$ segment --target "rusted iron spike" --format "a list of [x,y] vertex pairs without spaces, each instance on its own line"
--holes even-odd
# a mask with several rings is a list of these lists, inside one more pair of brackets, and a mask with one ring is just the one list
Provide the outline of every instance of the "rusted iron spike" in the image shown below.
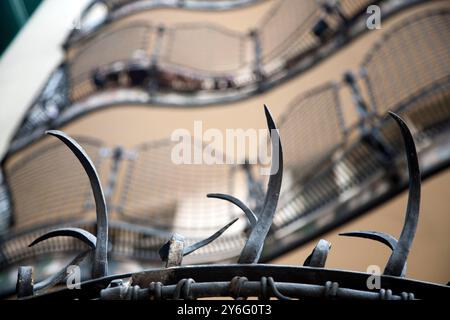
[[207,194],[208,199],[209,198],[215,198],[225,200],[231,202],[242,210],[246,216],[249,222],[252,229],[257,223],[258,219],[254,212],[241,201],[238,199],[230,195],[223,194],[217,193],[213,193],[215,194]]
[[159,251],[159,254],[162,260],[166,262],[166,267],[179,266],[182,262],[182,257],[188,255],[197,250],[207,245],[218,238],[221,235],[232,225],[239,219],[236,218],[230,222],[215,233],[209,237],[194,244],[185,248],[185,239],[182,235],[175,233],[172,235],[171,239],[162,246]]
[[95,201],[96,207],[97,227],[95,255],[92,276],[94,278],[98,278],[106,276],[108,273],[107,246],[108,248],[108,220],[107,209],[104,195],[97,172],[93,163],[87,154],[79,144],[73,139],[61,131],[51,130],[45,132],[48,134],[56,137],[59,139],[70,149],[80,162],[89,178]]
[[404,225],[398,242],[393,236],[381,232],[371,231],[355,231],[341,234],[339,235],[365,238],[375,240],[384,244],[391,248],[392,252],[384,271],[384,275],[398,276],[403,277],[406,275],[407,259],[416,230],[418,221],[420,206],[420,172],[418,158],[413,138],[409,129],[404,120],[393,112],[389,112],[390,116],[394,119],[399,126],[401,131],[405,146],[409,175],[409,189],[408,202]]
[[384,271],[384,275],[400,276],[405,267],[407,259],[415,234],[418,222],[420,206],[421,178],[418,157],[413,137],[406,123],[399,116],[392,112],[389,112],[390,116],[396,121],[400,128],[405,146],[407,161],[409,176],[409,188],[408,201],[404,223],[402,231],[396,246],[393,251],[388,261]]
[[[362,238],[373,240],[384,244],[390,248],[392,250],[394,250],[398,243],[397,239],[390,235],[382,232],[372,231],[352,231],[350,232],[340,233],[339,236],[344,236]],[[404,277],[406,274],[406,262],[403,271],[402,269],[401,277]]]
[[[266,105],[264,105],[266,119],[271,139],[272,156],[271,173],[269,180],[263,207],[261,213],[257,215],[259,218],[257,224],[251,231],[248,239],[244,247],[237,262],[243,264],[248,263],[257,263],[260,257],[263,247],[265,239],[272,223],[273,217],[276,211],[281,187],[283,171],[283,162],[282,147],[278,130],[271,114]],[[278,149],[278,154],[274,154],[276,149]]]
[[328,254],[331,248],[331,243],[323,239],[320,239],[310,255],[307,258],[304,263],[304,266],[323,268],[325,265]]
[[97,248],[96,247],[96,241],[97,241],[96,237],[89,232],[85,230],[78,228],[58,228],[60,229],[55,229],[48,232],[34,240],[29,246],[29,248],[47,239],[62,236],[72,237],[81,240],[93,249]]

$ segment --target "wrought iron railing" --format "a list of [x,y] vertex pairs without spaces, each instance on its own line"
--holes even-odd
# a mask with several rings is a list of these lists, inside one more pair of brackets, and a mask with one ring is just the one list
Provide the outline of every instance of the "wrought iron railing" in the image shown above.
[[[173,143],[166,141],[153,142],[128,150],[117,147],[109,147],[98,141],[79,139],[96,164],[105,189],[106,199],[112,215],[111,224],[114,231],[111,255],[154,261],[157,256],[154,250],[160,245],[171,231],[184,233],[189,244],[209,234],[238,213],[224,203],[206,199],[204,195],[211,190],[239,195],[256,204],[262,199],[251,199],[251,186],[246,183],[245,175],[249,173],[244,166],[205,166],[173,165],[170,158]],[[268,255],[272,248],[281,246],[271,243],[279,234],[299,223],[299,230],[308,221],[313,222],[321,216],[324,210],[339,204],[344,193],[357,198],[364,186],[384,178],[388,166],[402,158],[401,138],[392,122],[381,119],[381,114],[363,118],[363,124],[369,123],[368,127],[346,125],[343,119],[340,97],[342,90],[348,90],[344,84],[329,83],[302,95],[295,99],[280,120],[280,133],[284,136],[285,154],[285,180],[272,228],[272,234],[268,236]],[[30,152],[19,160],[5,167],[5,175],[11,194],[16,218],[5,243],[3,267],[38,253],[26,248],[25,244],[40,228],[48,230],[48,225],[65,225],[70,222],[93,229],[93,199],[88,191],[88,184],[63,148],[57,145],[49,145]],[[447,133],[450,125],[449,82],[438,84],[413,97],[406,107],[401,104],[394,110],[407,118],[417,131],[416,135],[421,151],[436,137]],[[241,224],[221,240],[194,254],[190,261],[219,260],[232,258],[245,239],[245,226]],[[387,161],[382,149],[374,142],[366,139],[366,135],[373,136],[376,128],[381,134],[375,139],[395,151]],[[65,242],[48,247],[47,254],[58,246],[62,251],[74,249]],[[360,132],[360,139],[349,140],[348,135]],[[300,232],[297,241],[306,241],[307,235]],[[35,227],[33,233],[22,235],[31,225]],[[256,182],[260,184],[265,180],[255,176]],[[319,231],[311,228],[314,235]]]
[[[190,300],[208,297],[232,297],[236,299],[255,297],[265,300],[275,297],[281,300],[291,300],[295,298],[350,299],[376,299],[399,300],[428,299],[448,297],[450,293],[449,286],[406,279],[406,263],[417,227],[420,208],[420,179],[419,162],[412,133],[404,121],[394,113],[389,113],[399,127],[406,151],[409,180],[409,193],[404,226],[398,240],[388,234],[374,231],[356,231],[340,234],[344,236],[367,238],[386,244],[392,251],[382,275],[367,274],[325,269],[325,265],[331,246],[326,240],[320,240],[310,255],[305,259],[304,267],[274,266],[258,264],[266,237],[271,227],[281,189],[284,168],[283,163],[283,150],[278,130],[270,113],[266,107],[267,124],[271,133],[272,159],[271,171],[264,200],[264,205],[255,211],[233,196],[222,194],[209,195],[233,203],[243,211],[248,221],[249,229],[248,236],[236,264],[213,266],[197,266],[181,267],[183,257],[213,242],[238,219],[233,220],[213,235],[192,245],[187,244],[183,236],[175,233],[159,250],[160,257],[166,264],[166,268],[127,274],[110,275],[108,262],[109,216],[100,180],[92,162],[78,143],[60,131],[49,131],[66,144],[78,159],[89,177],[96,204],[96,236],[86,230],[78,228],[58,228],[41,235],[29,245],[36,246],[41,242],[65,236],[74,238],[87,244],[90,248],[77,256],[69,265],[76,266],[89,257],[90,280],[80,284],[80,290],[61,289],[48,293],[51,288],[62,283],[69,277],[66,267],[41,282],[34,282],[33,267],[27,266],[18,268],[17,297],[23,299],[92,299],[115,300],[183,299]],[[370,278],[379,277],[378,285],[369,286]],[[130,280],[125,284],[122,279]]]
[[[357,208],[368,208],[387,195],[374,192],[364,197],[360,196],[374,184],[384,183],[388,194],[393,195],[405,186],[404,172],[393,165],[403,163],[402,138],[392,120],[386,120],[384,105],[407,119],[414,133],[419,152],[427,161],[421,164],[425,176],[450,164],[447,135],[450,126],[449,79],[449,42],[444,41],[448,36],[448,10],[434,10],[399,23],[387,37],[380,40],[370,51],[362,66],[361,74],[356,76],[346,75],[344,82],[324,85],[300,96],[293,101],[286,114],[280,118],[280,129],[285,147],[285,164],[284,183],[278,207],[263,255],[264,260],[273,257],[360,213]],[[204,198],[204,192],[224,192],[234,194],[249,201],[249,190],[236,177],[235,172],[246,173],[244,167],[232,168],[206,168],[206,172],[181,170],[187,189],[180,185],[180,178],[170,176],[175,169],[167,165],[169,145],[163,143],[138,147],[134,150],[121,150],[96,142],[80,140],[96,164],[106,191],[106,199],[111,211],[112,256],[156,261],[156,250],[167,238],[171,231],[177,230],[186,235],[189,246],[227,222],[215,219],[203,232],[191,234],[182,221],[177,225],[170,222],[151,229],[151,209],[157,215],[173,211],[174,207],[188,208],[186,212],[199,209],[206,214],[208,208],[219,215],[229,213],[226,217],[232,218],[236,209],[218,201]],[[9,224],[2,241],[2,265],[7,266],[47,252],[71,252],[80,248],[74,241],[56,239],[36,249],[26,248],[32,239],[49,228],[29,230],[27,223],[43,226],[50,223],[47,214],[54,218],[53,225],[76,225],[94,231],[93,201],[88,191],[88,185],[67,153],[54,145],[37,151],[28,150],[28,157],[13,163],[4,162],[5,185],[3,194],[8,195],[2,220]],[[190,261],[232,259],[245,241],[245,226],[240,224],[214,243],[193,254]],[[361,117],[355,126],[347,124],[342,115],[341,94],[343,90],[350,90]],[[414,40],[405,32],[411,24],[415,32],[414,45],[424,49],[406,53],[402,50]],[[382,75],[391,73],[399,81],[392,84],[397,90],[383,89]],[[276,240],[278,234],[294,233],[302,230],[294,240],[281,246]],[[120,163],[124,171],[123,184],[114,184],[115,164]],[[338,211],[336,219],[325,224],[316,224],[325,214]],[[373,51],[386,56],[386,61],[373,58]],[[436,47],[437,55],[427,51],[431,42]],[[424,81],[414,81],[411,69]],[[35,195],[45,189],[46,199]],[[307,153],[299,155],[299,148],[307,148]],[[346,208],[346,202],[351,200],[353,209]],[[349,139],[350,133],[356,133],[357,139]],[[179,205],[186,196],[193,199]],[[210,175],[215,176],[211,184],[207,182]],[[242,188],[231,188],[229,182]],[[194,184],[201,187],[197,190],[191,189]],[[409,67],[398,66],[390,60]],[[82,220],[78,213],[86,214]],[[61,199],[62,194],[71,195]],[[384,69],[390,65],[389,73]],[[311,176],[304,172],[315,172]],[[69,178],[60,180],[65,174]],[[314,125],[320,119],[320,126]],[[165,191],[159,185],[168,187]],[[188,180],[195,176],[198,180]]]
[[[344,122],[340,100],[341,91],[346,89],[346,84],[328,84],[300,96],[293,101],[279,124],[288,148],[285,155],[286,166],[292,173],[292,186],[285,189],[290,191],[282,195],[280,212],[275,219],[274,225],[280,227],[288,225],[308,212],[313,212],[338,197],[341,192],[357,187],[366,180],[366,172],[377,172],[376,168],[382,167],[382,160],[360,161],[373,151],[373,144],[349,144],[347,139],[349,128]],[[413,54],[419,55],[422,50],[415,50],[420,53],[397,54],[391,53],[386,62],[371,58],[378,49],[389,52],[399,49],[396,33],[389,33],[387,44],[384,38],[371,50],[363,65],[362,85],[366,83],[372,103],[378,102],[374,97],[391,101],[389,108],[409,118],[420,133],[419,141],[438,133],[437,127],[445,129],[449,122],[448,91],[447,64],[448,56],[441,52],[448,51],[448,44],[442,41],[435,42],[439,54],[435,56],[431,54],[419,56],[434,67],[427,70],[414,70],[429,80],[420,88],[410,85],[410,69],[422,67],[407,59]],[[178,187],[177,180],[163,179],[157,183],[152,183],[152,173],[174,171],[164,166],[163,156],[168,157],[171,146],[167,144],[156,149],[143,146],[133,151],[137,159],[120,159],[128,167],[122,199],[114,206],[125,218],[142,217],[144,212],[150,210],[156,204],[170,208],[169,202],[178,202],[183,194],[173,191]],[[59,179],[52,166],[46,159],[52,158],[64,162],[65,158],[56,154],[62,150],[46,148],[30,155],[26,165],[27,158],[7,169],[8,182],[16,212],[20,212],[23,219],[44,213],[64,216],[64,211],[71,215],[79,211],[71,206],[65,199],[59,208],[54,201],[49,200],[53,207],[41,207],[33,201],[39,197],[26,191],[31,185],[37,191],[53,177]],[[445,34],[447,11],[434,11],[400,24],[398,41],[411,41],[403,34],[409,24],[424,24],[426,33],[430,27],[438,27],[437,34]],[[398,67],[394,78],[402,78],[391,95],[380,95],[385,83],[377,78],[377,69],[392,65],[389,59],[399,59],[411,64],[409,69]],[[77,186],[72,192],[66,178],[62,181],[55,180],[50,186],[57,192],[70,193],[73,198],[77,191],[79,195],[72,203],[77,206],[81,197],[86,195],[87,183],[73,183]],[[400,140],[393,125],[388,123],[381,127],[382,140],[396,147]],[[371,122],[384,115],[384,110],[371,104],[361,122]],[[108,151],[98,141],[92,155],[96,159],[113,159],[113,150]],[[307,167],[322,162],[323,170],[316,179],[304,180],[303,174],[310,171]],[[226,172],[214,179],[221,182],[217,189],[228,186]],[[199,207],[192,203],[186,206],[202,211],[201,206],[209,208],[211,203],[203,204],[205,200],[199,200]],[[339,165],[335,166],[329,157],[340,152]],[[422,40],[428,42],[419,31],[415,29],[416,45]],[[26,174],[35,170],[37,165],[40,169],[40,176]],[[398,97],[401,92],[408,92],[409,99]],[[362,92],[356,91],[354,95],[360,95],[356,101],[361,99]],[[105,168],[105,180],[111,168]],[[73,177],[79,179],[80,175],[73,171]],[[303,152],[298,152],[298,144],[302,145]],[[153,192],[151,188],[159,188],[159,192]],[[308,182],[309,188],[304,187],[303,182]],[[86,199],[83,211],[88,209]],[[65,183],[66,191],[59,183]],[[62,167],[60,174],[67,173]],[[201,199],[198,195],[190,198]],[[139,169],[132,172],[135,165]],[[48,176],[47,171],[55,173]],[[207,171],[206,176],[214,173]],[[433,79],[437,71],[439,76]],[[52,194],[47,188],[46,194]],[[101,175],[103,167],[99,166]],[[145,174],[149,169],[154,171]]]
[[[391,33],[386,33],[374,46],[368,53],[364,59],[361,67],[363,76],[369,92],[370,104],[373,110],[381,114],[385,112],[396,108],[405,101],[423,90],[439,83],[447,81],[450,74],[449,58],[450,54],[450,46],[447,40],[450,29],[448,22],[449,14],[448,10],[437,10],[423,12],[408,18]],[[386,74],[392,75],[386,78]]]

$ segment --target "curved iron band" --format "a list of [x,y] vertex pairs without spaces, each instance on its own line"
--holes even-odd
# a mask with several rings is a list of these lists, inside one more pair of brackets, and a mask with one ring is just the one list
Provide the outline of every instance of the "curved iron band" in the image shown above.
[[339,233],[340,236],[344,236],[362,238],[374,240],[384,244],[390,248],[392,250],[394,250],[396,246],[398,241],[392,236],[388,234],[380,232],[374,231],[353,231],[349,232]]
[[89,232],[80,228],[58,228],[60,229],[55,229],[48,232],[34,240],[29,246],[29,248],[47,239],[55,237],[62,236],[72,237],[80,240],[86,244],[92,249],[95,249],[97,240],[95,236],[94,236]]
[[420,173],[418,157],[413,137],[408,127],[402,118],[390,111],[389,114],[396,122],[400,128],[402,136],[404,141],[409,175],[409,188],[408,201],[403,229],[402,230],[398,241],[388,261],[384,271],[384,275],[400,276],[406,265],[407,258],[414,238],[418,222],[420,207],[421,183],[421,175]]
[[246,205],[241,201],[235,197],[230,195],[222,194],[218,193],[214,193],[212,194],[207,194],[208,199],[209,198],[213,198],[225,200],[232,203],[238,207],[243,211],[247,218],[250,224],[251,228],[254,228],[258,221],[258,219],[254,212]]
[[223,227],[218,231],[209,237],[194,244],[183,249],[183,256],[189,255],[191,253],[207,245],[215,240],[221,235],[239,219],[240,218],[236,218]]
[[[250,281],[258,281],[263,277],[273,277],[278,283],[282,282],[324,285],[327,281],[338,282],[341,288],[347,288],[356,290],[367,291],[367,280],[373,274],[320,268],[258,264],[233,264],[231,265],[208,265],[186,266],[164,269],[154,269],[131,274],[122,274],[86,281],[81,284],[81,290],[70,290],[66,288],[35,297],[28,297],[25,299],[99,299],[101,289],[106,288],[112,280],[132,278],[132,286],[138,285],[143,288],[149,287],[152,282],[161,282],[165,285],[176,285],[181,279],[192,278],[197,282],[205,282],[214,283],[228,281],[236,276],[245,276]],[[398,277],[381,275],[381,284],[383,289],[390,289],[393,293],[410,292],[414,293],[417,299],[441,299],[450,297],[450,287],[441,284],[437,284]]]
[[[340,233],[339,236],[344,236],[362,238],[373,240],[381,243],[386,245],[387,246],[392,250],[394,250],[398,243],[397,239],[390,235],[382,232],[372,231],[352,231],[350,232]],[[407,263],[405,263],[405,265],[400,276],[405,277],[406,275]]]
[[[265,239],[271,226],[278,202],[282,182],[283,168],[283,160],[282,147],[278,129],[277,128],[270,112],[266,105],[264,105],[265,114],[271,139],[272,159],[270,175],[266,194],[263,207],[260,214],[258,216],[259,218],[257,223],[251,231],[248,239],[244,247],[238,260],[238,263],[257,263],[260,257],[263,247]],[[274,150],[278,151],[276,155]]]
[[73,139],[61,131],[51,130],[45,132],[48,134],[56,137],[59,139],[70,149],[80,162],[89,178],[95,201],[96,208],[97,228],[95,256],[92,274],[92,278],[98,278],[106,276],[108,272],[107,250],[108,244],[108,220],[106,203],[98,174],[93,163],[87,154],[79,144]]

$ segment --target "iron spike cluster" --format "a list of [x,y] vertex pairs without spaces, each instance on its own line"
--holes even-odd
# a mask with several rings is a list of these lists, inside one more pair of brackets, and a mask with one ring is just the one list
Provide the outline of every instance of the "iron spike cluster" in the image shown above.
[[[326,281],[324,285],[315,283],[295,283],[275,282],[273,276],[283,277],[276,270],[291,272],[293,268],[300,273],[313,272],[316,276],[327,275],[342,279],[342,275],[324,268],[331,245],[327,240],[320,240],[303,264],[309,269],[258,264],[266,236],[271,226],[278,202],[283,174],[283,156],[279,133],[269,109],[265,105],[265,113],[271,137],[272,153],[272,166],[263,208],[256,214],[240,200],[230,195],[220,194],[208,194],[208,198],[217,198],[231,202],[243,211],[250,224],[250,234],[238,260],[238,264],[211,266],[181,267],[183,257],[207,245],[215,240],[238,220],[233,220],[210,237],[187,247],[183,236],[176,234],[159,250],[162,261],[166,261],[166,267],[177,267],[171,270],[179,272],[180,279],[176,285],[163,285],[160,281],[168,269],[145,271],[136,274],[108,276],[108,218],[105,200],[98,175],[92,162],[79,144],[61,131],[48,131],[47,133],[60,139],[71,150],[81,163],[89,178],[95,199],[97,219],[97,232],[96,236],[82,229],[76,228],[63,228],[50,231],[33,241],[30,246],[54,237],[65,236],[73,237],[86,243],[90,249],[78,255],[70,264],[78,265],[88,256],[93,255],[92,280],[83,283],[81,296],[88,297],[96,296],[105,299],[135,299],[192,298],[223,295],[227,288],[238,290],[237,299],[245,291],[247,295],[256,295],[261,298],[273,296],[279,299],[291,299],[285,294],[290,293],[294,296],[316,297],[318,292],[323,292],[327,297],[360,298],[414,299],[413,293],[393,294],[391,289],[382,289],[377,293],[340,288],[338,282]],[[412,282],[405,278],[406,262],[415,233],[418,221],[420,201],[420,173],[417,153],[412,135],[405,122],[397,114],[389,113],[400,128],[405,145],[409,172],[409,195],[404,226],[398,241],[390,235],[374,231],[355,231],[340,234],[344,236],[367,238],[383,243],[391,248],[392,252],[383,275],[392,276],[394,280],[390,280],[393,287],[402,287],[402,281]],[[44,294],[50,288],[62,282],[66,276],[65,269],[40,283],[34,284],[32,267],[19,267],[17,289],[19,298],[51,297],[59,294],[74,298],[73,294],[68,294],[65,289],[48,294]],[[236,269],[254,278],[262,272],[267,272],[269,277],[261,276],[259,281],[249,281],[246,277],[236,276],[229,282],[208,282],[211,286],[196,284],[194,280],[184,278],[183,272],[189,272],[193,276],[203,271],[211,277],[218,276],[218,272],[231,273]],[[444,292],[449,295],[449,286],[431,285],[432,290],[428,291],[430,285],[421,284],[417,286],[422,292]],[[131,285],[125,285],[118,279],[132,276]],[[359,278],[361,274],[343,271],[344,274]],[[147,288],[141,288],[142,282],[147,283]]]

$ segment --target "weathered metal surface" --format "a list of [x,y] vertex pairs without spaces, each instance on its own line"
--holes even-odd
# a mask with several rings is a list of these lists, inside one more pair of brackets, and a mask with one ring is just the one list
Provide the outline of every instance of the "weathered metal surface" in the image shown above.
[[[351,289],[348,291],[361,291],[360,295],[353,296],[349,294],[346,298],[382,299],[388,289],[395,295],[401,296],[403,292],[408,293],[413,293],[416,299],[441,299],[450,297],[450,286],[390,276],[380,275],[381,289],[368,290],[367,281],[373,274],[321,268],[258,264],[227,264],[225,265],[208,265],[186,266],[164,269],[153,269],[131,274],[116,275],[87,281],[81,284],[81,290],[75,290],[63,289],[32,298],[36,299],[92,299],[99,298],[102,289],[106,289],[113,280],[120,279],[132,279],[130,285],[155,291],[157,287],[162,288],[162,298],[171,299],[175,287],[181,280],[191,278],[195,280],[196,284],[205,283],[200,286],[192,285],[198,295],[205,297],[222,296],[230,297],[229,283],[236,276],[246,276],[249,280],[241,286],[241,293],[246,296],[245,289],[247,284],[254,282],[252,291],[247,296],[260,296],[261,277],[272,277],[281,293],[289,297],[318,297],[325,298],[325,286],[328,281],[339,283],[339,289]],[[306,289],[299,292],[289,284],[306,285]],[[227,283],[220,292],[217,288],[222,283]],[[338,293],[337,298],[343,298]],[[291,289],[282,289],[290,286]]]
[[18,275],[16,287],[17,295],[18,298],[24,298],[22,297],[32,296],[34,292],[33,290],[34,282],[33,267],[29,266],[22,266],[18,268]]
[[312,252],[307,258],[304,263],[304,266],[316,267],[321,268],[325,267],[326,260],[328,256],[328,254],[331,248],[331,243],[323,239],[321,239],[315,247]]
[[161,259],[166,262],[166,268],[180,266],[182,262],[183,257],[183,253],[185,244],[184,237],[178,234],[174,234],[168,242],[162,246],[159,252]]

